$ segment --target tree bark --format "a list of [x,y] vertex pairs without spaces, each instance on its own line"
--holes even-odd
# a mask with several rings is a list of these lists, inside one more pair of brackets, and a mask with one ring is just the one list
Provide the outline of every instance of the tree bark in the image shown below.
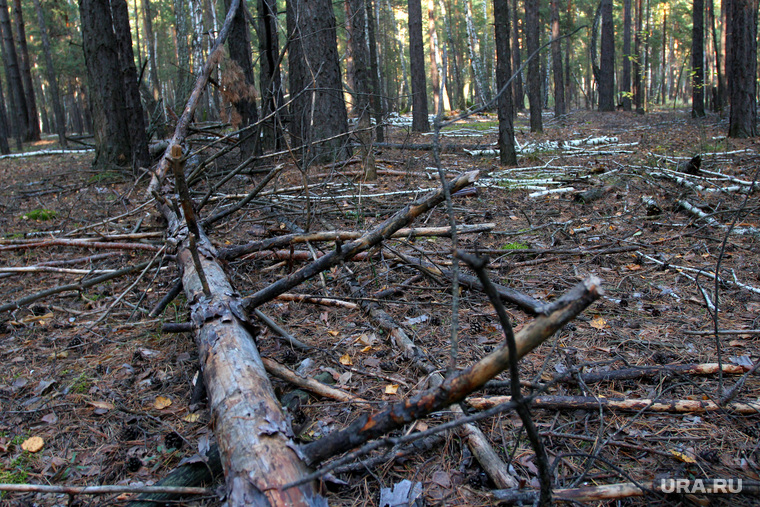
[[599,111],[615,111],[614,90],[614,68],[615,64],[614,31],[614,27],[612,7],[612,0],[601,0],[601,15],[602,19],[601,36],[601,49],[600,66],[598,87],[599,89]]
[[18,147],[20,148],[22,140],[28,140],[29,126],[29,119],[16,49],[14,43],[8,7],[7,0],[0,0],[0,31],[2,31],[4,60],[8,83],[11,107],[15,121],[11,123],[16,127],[16,135]]
[[[543,130],[542,115],[542,110],[540,58],[537,54],[533,59],[528,62],[528,70],[527,74],[528,94],[530,113],[530,124],[531,132],[540,132]],[[530,56],[539,49],[539,0],[525,0],[525,33],[527,44],[527,52]]]
[[[552,63],[554,82],[555,116],[556,117],[566,114],[565,94],[565,85],[563,75],[563,65],[561,49],[561,41],[557,40],[551,44],[552,51]],[[553,40],[560,38],[560,29],[558,0],[551,0],[551,32]]]
[[5,100],[2,88],[0,84],[0,154],[10,154],[10,148],[8,142],[9,132],[8,123],[5,105]]
[[692,117],[699,118],[705,116],[704,105],[704,17],[704,0],[693,0],[692,19],[693,23],[692,34]]
[[262,119],[272,114],[270,119],[264,120],[262,142],[262,149],[281,150],[283,140],[281,107],[284,102],[281,79],[276,0],[257,0],[258,22],[257,26],[258,34],[260,62],[260,78]]
[[365,10],[367,18],[367,31],[369,50],[371,94],[370,101],[376,122],[375,134],[378,142],[384,142],[383,109],[381,78],[379,70],[379,62],[377,48],[375,19],[372,0],[365,0]]
[[[520,20],[517,15],[517,6],[518,0],[512,0],[511,9],[512,7],[512,14],[511,19],[513,20],[512,41],[512,69],[519,69],[521,65],[521,59],[519,27]],[[522,111],[525,109],[524,100],[523,75],[521,71],[515,78],[513,82],[513,103],[515,107],[515,111]]]
[[[229,55],[231,60],[238,69],[227,69],[231,82],[224,82],[229,93],[228,97],[240,117],[240,123],[236,128],[243,129],[258,122],[258,114],[255,100],[256,96],[250,40],[245,4],[244,2],[237,10],[233,19],[228,40]],[[239,134],[239,146],[242,160],[247,160],[254,155],[260,155],[262,151],[257,130],[251,131],[250,129]],[[224,0],[225,9],[229,10],[232,0]]]
[[429,125],[424,54],[424,48],[422,34],[422,19],[421,0],[408,0],[409,50],[410,54],[412,95],[412,132],[429,132]]
[[644,113],[644,103],[643,99],[644,93],[644,83],[642,77],[642,71],[644,59],[642,52],[642,44],[641,44],[643,12],[642,0],[637,0],[636,15],[636,25],[634,39],[634,46],[635,58],[633,63],[634,83],[634,101],[637,113]]
[[729,52],[730,72],[726,72],[729,79],[730,103],[729,125],[728,136],[736,138],[756,137],[757,132],[756,89],[757,45],[757,0],[731,0],[732,5],[729,31],[730,37]]
[[113,26],[109,0],[79,0],[79,8],[81,19],[83,46],[90,90],[89,94],[94,122],[94,129],[96,152],[93,165],[106,168],[112,165],[123,166],[131,166],[132,152],[124,89],[124,80],[120,61],[119,48]]
[[431,84],[434,98],[433,101],[433,110],[435,115],[442,116],[443,111],[442,102],[442,97],[440,83],[440,76],[438,60],[438,43],[436,27],[435,6],[434,0],[428,0],[427,4],[428,18],[429,53]]
[[174,107],[179,110],[183,108],[192,90],[192,70],[190,62],[190,47],[188,42],[189,22],[189,15],[186,1],[182,0],[174,0],[173,5],[175,18],[177,66]]
[[68,148],[65,131],[66,126],[64,112],[60,97],[58,82],[53,62],[50,44],[43,12],[39,0],[33,0],[37,16],[45,63],[46,76],[51,97],[55,119],[55,128],[61,147],[65,149]]
[[[150,0],[142,0],[143,20],[146,44],[149,66],[149,81],[151,88],[153,101],[157,103],[161,101],[161,90],[159,82],[158,69],[155,54],[155,46],[156,42],[154,35],[152,22],[153,16],[151,10]],[[160,109],[163,111],[163,107]]]
[[40,140],[40,128],[38,111],[37,109],[35,88],[33,84],[30,61],[27,43],[21,4],[21,0],[13,0],[13,14],[16,30],[16,36],[18,40],[19,56],[19,62],[25,93],[27,113],[29,120],[27,136],[29,141],[36,141]]
[[624,111],[632,111],[631,81],[631,61],[633,56],[631,53],[631,31],[632,25],[631,0],[624,0],[624,23],[623,46],[623,65],[621,89],[622,95],[622,105]]
[[125,101],[129,140],[131,151],[130,164],[137,167],[148,167],[152,164],[149,153],[144,115],[138,87],[138,78],[133,53],[128,8],[126,0],[110,0],[112,20],[119,54],[120,72],[122,78],[124,99]]
[[500,155],[500,165],[517,165],[517,157],[515,149],[513,119],[514,115],[512,99],[513,99],[511,85],[506,85],[512,73],[511,65],[509,0],[493,0],[493,8],[494,14],[496,55],[497,59],[496,74],[497,89],[499,93],[497,107],[499,123],[499,134],[498,143]]
[[465,16],[469,57],[474,80],[476,94],[480,105],[484,106],[491,102],[490,90],[483,68],[483,63],[479,55],[480,43],[474,25],[472,13],[472,0],[465,0],[464,4],[465,8]]
[[353,58],[354,82],[354,108],[358,116],[357,127],[357,137],[361,145],[361,154],[365,180],[373,181],[377,179],[377,171],[375,163],[370,116],[370,69],[368,63],[369,58],[366,34],[366,28],[367,14],[365,6],[365,0],[347,0],[348,18],[351,22],[352,35],[351,40],[351,51]]
[[304,147],[301,151],[304,166],[308,167],[313,162],[326,162],[348,158],[350,154],[347,137],[333,137],[348,133],[347,114],[343,94],[336,39],[336,23],[331,1],[327,0],[292,0],[287,3],[287,20],[288,32],[293,37],[289,46],[289,72],[291,104],[291,136],[295,145]]

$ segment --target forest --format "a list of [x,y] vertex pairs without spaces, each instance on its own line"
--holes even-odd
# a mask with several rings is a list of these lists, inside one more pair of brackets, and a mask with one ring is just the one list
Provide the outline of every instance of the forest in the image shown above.
[[0,505],[155,505],[370,506],[607,504],[630,505],[755,505],[760,494],[760,344],[760,155],[757,143],[757,0],[463,0],[256,0],[12,0],[0,0],[0,360]]

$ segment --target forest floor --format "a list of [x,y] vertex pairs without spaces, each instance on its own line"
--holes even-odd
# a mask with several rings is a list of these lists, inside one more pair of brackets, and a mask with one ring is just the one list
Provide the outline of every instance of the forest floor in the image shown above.
[[[542,395],[637,400],[718,400],[720,376],[663,370],[629,379],[583,381],[583,375],[632,368],[719,362],[711,306],[718,303],[718,327],[739,332],[720,336],[721,362],[744,372],[760,360],[760,194],[745,192],[760,167],[758,140],[726,140],[727,123],[714,115],[697,122],[681,111],[606,114],[577,111],[557,120],[549,114],[543,134],[530,134],[524,114],[517,122],[519,144],[540,143],[533,153],[521,155],[519,167],[503,170],[494,156],[473,156],[454,146],[444,149],[441,165],[450,172],[481,170],[477,192],[453,198],[457,224],[495,223],[492,231],[458,235],[458,248],[490,255],[492,280],[548,303],[591,273],[601,277],[606,295],[519,363],[524,393],[544,388]],[[191,333],[163,334],[162,323],[187,321],[187,302],[181,294],[157,320],[145,315],[178,279],[176,263],[166,258],[158,268],[46,297],[0,316],[0,482],[68,485],[153,484],[209,440],[212,434],[204,401],[190,405],[199,356]],[[163,226],[152,203],[142,207],[148,178],[91,170],[91,153],[0,160],[0,306],[39,291],[92,278],[101,270],[119,269],[152,259],[156,251],[128,245],[163,246]],[[577,406],[567,403],[531,411],[553,464],[554,488],[650,481],[661,477],[760,480],[759,416],[731,410],[674,412]],[[311,199],[304,200],[302,175],[288,159],[271,193],[208,233],[220,247],[297,231],[292,229],[363,231],[382,221],[416,197],[413,191],[437,186],[431,152],[383,148],[376,154],[381,174],[376,184],[360,184],[354,174],[360,165],[312,167],[309,172]],[[262,324],[257,341],[261,355],[378,404],[407,397],[427,385],[429,375],[415,366],[359,308],[277,300],[259,308],[296,338],[317,348],[307,353],[290,347]],[[448,279],[421,277],[395,253],[450,268],[452,240],[441,237],[390,240],[364,260],[346,263],[368,296],[387,311],[441,372],[446,370],[451,349],[452,293]],[[391,462],[338,475],[347,484],[330,486],[326,494],[331,505],[380,505],[380,492],[405,479],[420,483],[428,505],[491,505],[494,486],[457,432],[448,432],[428,447]],[[485,355],[505,340],[494,310],[482,293],[463,289],[458,296],[458,365],[462,368]],[[307,394],[274,377],[275,392],[290,405],[297,437],[305,442],[347,425],[363,408]],[[477,424],[525,488],[538,487],[535,456],[516,413],[506,412]],[[312,255],[302,243],[280,253],[264,252],[226,265],[231,281],[244,296],[286,275]],[[445,130],[443,144],[489,147],[496,139],[496,118],[487,114]],[[357,303],[346,281],[346,268],[338,266],[292,291]],[[712,497],[650,493],[624,503],[657,504],[720,502],[749,505],[758,499],[747,494]],[[228,205],[262,178],[261,172],[232,179],[201,214]],[[0,505],[67,505],[68,495],[31,492],[0,495]],[[40,245],[46,239],[101,238],[129,233],[122,248]],[[760,376],[749,376],[733,403],[760,402]],[[430,143],[433,136],[412,135],[403,125],[390,130],[387,142]],[[448,225],[444,204],[414,222],[415,227]],[[73,505],[117,505],[130,497],[80,495]],[[420,431],[451,419],[454,413],[445,410],[404,430]],[[516,330],[534,318],[514,305],[506,305]],[[675,175],[678,166],[701,153],[701,171]],[[209,179],[237,164],[230,156],[214,163]],[[501,383],[474,394],[489,397],[510,393]],[[43,438],[41,451],[24,451],[33,436]],[[742,374],[723,374],[725,389],[733,387]],[[218,505],[217,498],[187,501],[188,505]],[[379,300],[373,294],[396,286],[400,291]],[[566,190],[533,197],[539,186]],[[701,219],[684,207],[684,200],[708,216]],[[335,243],[313,243],[316,251],[331,251]],[[719,266],[722,282],[716,295],[713,274]],[[572,147],[568,140],[605,139]],[[44,261],[80,260],[41,268]],[[11,272],[5,268],[35,266],[30,272]],[[601,190],[583,200],[577,195],[592,189]]]

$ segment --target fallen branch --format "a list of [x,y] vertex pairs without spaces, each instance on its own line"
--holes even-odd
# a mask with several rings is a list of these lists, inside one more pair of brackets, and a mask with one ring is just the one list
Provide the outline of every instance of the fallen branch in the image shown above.
[[[700,413],[722,411],[743,415],[760,415],[760,403],[756,402],[738,403],[732,403],[721,406],[711,400],[664,399],[634,399],[612,398],[599,398],[583,396],[539,396],[532,399],[531,407],[558,410],[597,410],[601,408],[611,410],[619,410],[629,412],[645,411],[663,413]],[[511,401],[511,396],[469,397],[466,402],[474,409],[483,410]]]
[[141,243],[112,243],[100,241],[81,239],[65,239],[60,238],[50,240],[0,246],[0,251],[5,251],[38,248],[47,248],[55,246],[62,246],[84,248],[111,249],[157,251],[162,247],[149,244]]
[[371,408],[371,404],[367,400],[344,391],[327,385],[312,378],[307,378],[302,376],[271,359],[262,356],[262,361],[268,373],[288,382],[304,390],[310,391],[320,396],[343,402],[348,402],[364,408]]
[[214,491],[208,488],[194,487],[160,486],[148,486],[112,485],[90,486],[69,486],[47,485],[25,484],[4,484],[0,483],[0,491],[25,492],[35,492],[65,494],[71,495],[88,494],[96,495],[107,494],[130,493],[161,493],[175,495],[205,495],[214,496]]
[[[608,381],[628,380],[645,377],[649,377],[662,374],[665,375],[689,374],[696,375],[711,375],[715,374],[719,371],[719,367],[718,363],[704,363],[702,364],[666,365],[627,368],[623,369],[585,373],[580,375],[580,379],[587,384]],[[730,364],[723,364],[722,370],[724,374],[743,374],[751,368],[743,366]],[[565,379],[569,382],[577,382],[576,377],[572,376]],[[563,375],[556,375],[555,379],[565,376]],[[710,332],[707,334],[714,334]]]
[[[731,494],[742,493],[751,495],[760,492],[760,482],[740,479],[683,479],[666,478],[655,481],[643,481],[639,483],[624,483],[596,486],[587,486],[576,488],[557,489],[553,491],[553,499],[576,503],[587,503],[643,496],[654,493],[690,492],[696,494]],[[514,490],[495,490],[491,492],[494,500],[500,503],[535,503],[538,499],[538,491]]]
[[[307,463],[314,464],[358,446],[372,439],[378,438],[399,427],[463,400],[466,396],[483,385],[489,380],[509,366],[508,346],[504,345],[476,363],[448,378],[438,387],[424,391],[407,400],[400,401],[379,412],[361,415],[345,429],[331,433],[319,440],[301,446],[301,452]],[[547,316],[541,315],[520,330],[515,337],[518,357],[522,357],[539,345],[603,294],[598,277],[591,276],[557,300],[555,310]]]
[[[220,250],[219,257],[227,260],[240,257],[251,252],[279,248],[295,243],[300,243],[326,241],[348,241],[360,238],[363,233],[346,231],[327,231],[311,234],[290,234],[264,240],[250,242],[246,244]],[[424,236],[432,236],[447,237],[451,235],[451,227],[427,227],[423,228],[403,228],[393,233],[390,238],[410,238]],[[479,233],[489,231],[495,228],[495,223],[483,223],[485,224],[461,225],[457,227],[457,234]]]
[[[516,305],[525,310],[533,314],[539,314],[546,311],[547,305],[523,293],[496,283],[492,282],[498,294],[503,300]],[[411,266],[433,272],[433,274],[444,276],[450,280],[454,278],[451,271],[404,256],[402,260]],[[465,274],[460,272],[458,278],[461,284],[471,290],[483,291],[482,283],[474,276]]]
[[302,302],[326,306],[344,308],[352,310],[358,309],[360,305],[356,303],[341,300],[333,298],[320,297],[302,294],[294,294],[286,293],[284,294],[280,294],[276,299],[284,301],[295,302]]
[[[443,190],[439,189],[432,192],[427,196],[409,204],[373,229],[367,232],[359,238],[343,245],[336,245],[336,249],[265,288],[245,298],[244,303],[247,308],[255,308],[320,273],[347,260],[389,238],[392,234],[408,224],[418,216],[433,208],[444,199]],[[451,193],[472,184],[477,178],[479,172],[473,171],[462,175],[448,183]]]

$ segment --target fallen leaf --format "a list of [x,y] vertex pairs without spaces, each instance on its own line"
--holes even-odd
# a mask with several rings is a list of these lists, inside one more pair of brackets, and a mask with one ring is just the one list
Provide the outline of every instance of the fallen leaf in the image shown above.
[[200,419],[200,413],[192,413],[190,414],[189,414],[183,418],[183,421],[190,423],[195,423],[199,421]]
[[332,336],[337,336],[339,335],[339,331],[333,330],[329,330],[328,333],[329,334]]
[[339,360],[341,364],[346,365],[344,366],[349,366],[353,365],[353,363],[350,356],[346,353],[347,354],[342,355]]
[[608,326],[606,322],[601,316],[597,316],[591,321],[589,325],[594,328],[597,329],[601,330]]
[[361,352],[364,353],[368,353],[372,351],[372,346],[369,346],[369,345],[361,349]]
[[26,451],[31,453],[35,453],[40,451],[44,446],[44,441],[41,437],[35,436],[26,440],[21,444],[21,448]]
[[397,393],[399,386],[398,384],[390,384],[385,387],[385,394],[395,395]]
[[674,450],[670,450],[670,453],[680,461],[681,461],[685,463],[696,463],[696,459],[682,452]]
[[154,402],[154,407],[159,410],[162,410],[170,406],[172,403],[171,399],[168,398],[163,396],[157,396]]
[[87,401],[88,404],[98,409],[109,410],[111,410],[115,408],[115,407],[112,403],[105,401]]

